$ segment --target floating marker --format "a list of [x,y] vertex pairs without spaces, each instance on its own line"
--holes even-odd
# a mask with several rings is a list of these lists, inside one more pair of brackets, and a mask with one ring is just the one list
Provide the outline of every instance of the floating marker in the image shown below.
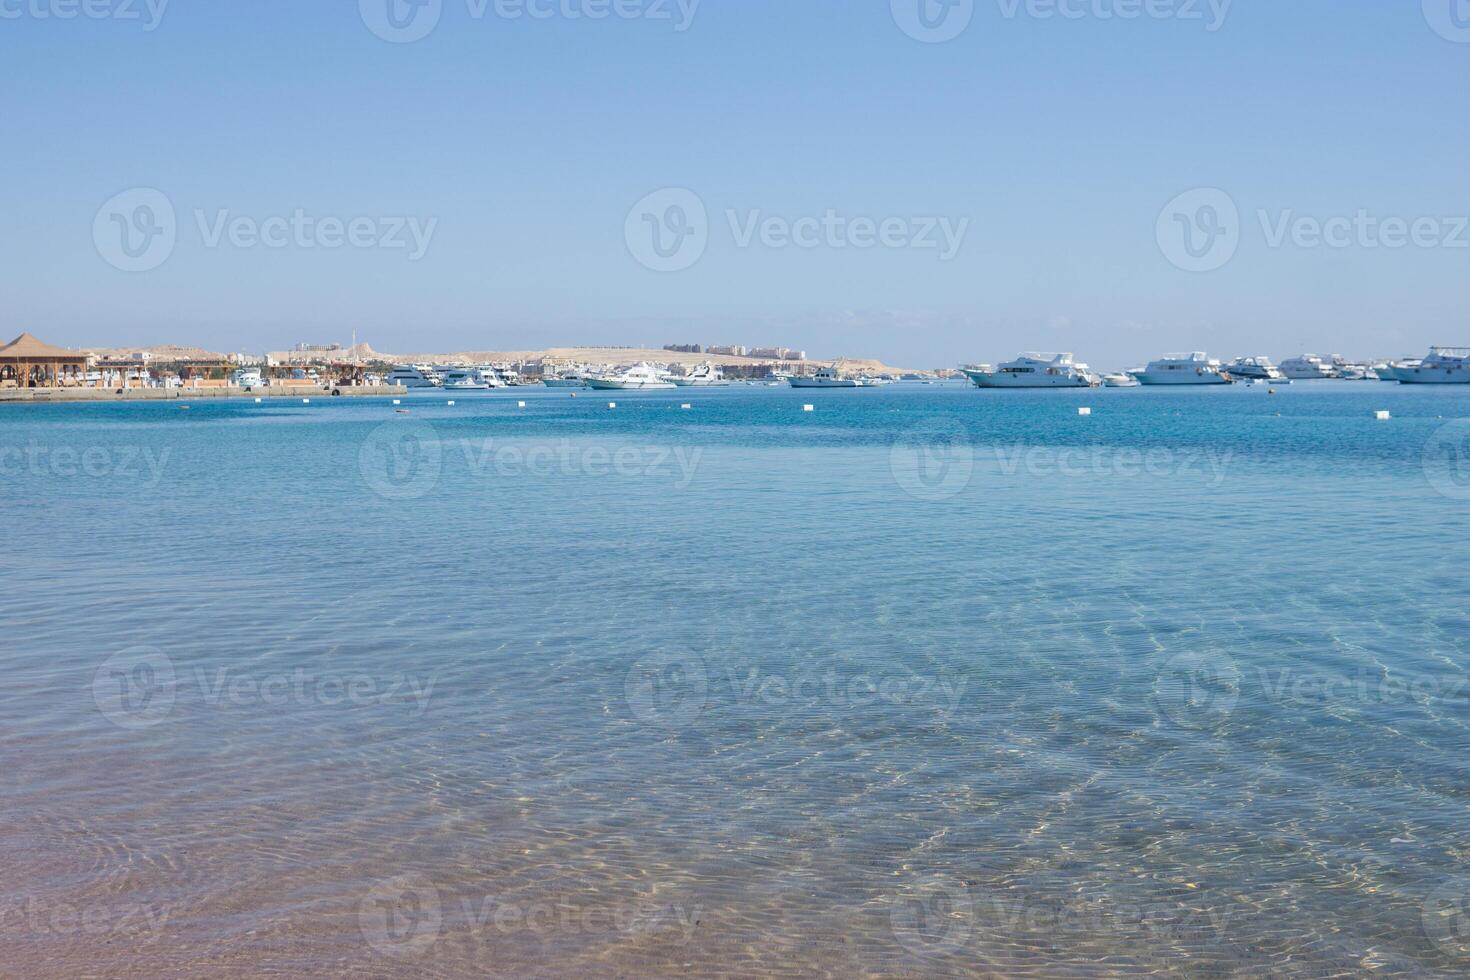
[[1078,410],[1078,415],[1085,417],[1092,415],[1092,409],[1089,407],[1080,407]]
[[448,400],[447,405],[451,407],[455,406],[456,402],[453,400]]
[[257,404],[261,404],[262,402],[262,398],[258,397],[256,397],[253,401]]
[[803,407],[803,412],[814,412],[814,405],[810,404],[804,404]]
[[310,404],[310,399],[308,398],[303,398],[302,401],[303,404]]
[[682,410],[692,410],[692,404],[688,403],[684,403],[680,406]]
[[526,408],[526,401],[518,401],[518,408],[522,408],[522,409]]
[[396,409],[397,414],[408,414],[411,412],[407,409]]
[[608,402],[608,409],[617,409],[617,403],[615,402]]
[[397,399],[393,399],[392,403],[395,407],[401,405],[401,400]]
[[1391,413],[1388,411],[1378,411],[1374,414],[1377,420],[1391,420]]

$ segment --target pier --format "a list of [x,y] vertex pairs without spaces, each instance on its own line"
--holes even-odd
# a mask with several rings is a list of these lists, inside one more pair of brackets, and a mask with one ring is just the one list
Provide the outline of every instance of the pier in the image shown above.
[[408,390],[400,386],[354,386],[276,385],[252,388],[214,385],[195,388],[185,386],[169,388],[158,387],[102,388],[90,387],[0,388],[0,403],[116,402],[131,401],[197,401],[205,399],[234,398],[287,399],[343,397],[401,397]]

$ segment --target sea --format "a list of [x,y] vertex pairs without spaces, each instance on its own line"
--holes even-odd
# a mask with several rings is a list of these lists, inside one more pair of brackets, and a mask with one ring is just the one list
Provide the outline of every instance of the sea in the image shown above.
[[1434,977],[1470,974],[1470,388],[1313,381],[1280,387],[988,392],[952,383],[844,390],[756,387],[606,392],[528,389],[373,397],[0,406],[0,976],[804,977]]

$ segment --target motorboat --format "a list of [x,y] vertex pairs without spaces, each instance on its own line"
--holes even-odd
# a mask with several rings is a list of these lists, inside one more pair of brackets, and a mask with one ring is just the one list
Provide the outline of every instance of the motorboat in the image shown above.
[[1242,356],[1225,366],[1224,370],[1234,379],[1248,381],[1268,381],[1278,383],[1287,383],[1291,380],[1265,356]]
[[1112,388],[1125,388],[1140,387],[1140,382],[1129,373],[1120,372],[1120,373],[1104,375],[1102,379],[1105,386]]
[[674,389],[676,385],[649,363],[642,362],[617,375],[586,378],[588,386],[597,390],[633,390]]
[[479,368],[460,368],[447,371],[442,378],[442,388],[447,391],[463,391],[486,390],[499,386],[499,382],[492,384]]
[[232,386],[249,390],[260,387],[265,387],[267,383],[259,368],[242,368],[237,370],[231,375],[230,382]]
[[390,385],[397,385],[407,388],[431,388],[440,386],[440,381],[434,370],[426,365],[397,365],[387,377],[386,383]]
[[1470,348],[1433,347],[1425,358],[1419,361],[1407,361],[1389,366],[1392,379],[1404,384],[1470,384]]
[[1280,369],[1286,377],[1295,380],[1312,380],[1331,379],[1337,377],[1337,372],[1332,358],[1309,354],[1305,354],[1281,362]]
[[1205,352],[1169,354],[1150,363],[1143,369],[1134,373],[1134,377],[1144,386],[1185,385],[1223,385],[1232,383],[1231,377],[1223,371],[1218,361],[1210,360]]
[[855,379],[842,377],[836,368],[831,366],[825,366],[818,369],[812,376],[793,376],[789,378],[789,385],[794,388],[853,388],[862,387],[864,383]]
[[580,372],[567,370],[552,376],[543,377],[542,384],[549,388],[584,388],[588,386],[586,378]]
[[669,376],[668,380],[678,387],[724,387],[729,385],[721,369],[709,363],[705,363],[696,368],[690,373],[683,376]]
[[986,365],[961,370],[975,386],[982,388],[1010,388],[1099,387],[1103,380],[1091,371],[1086,364],[1076,362],[1072,353],[1023,353],[1014,361],[1003,363],[996,369]]

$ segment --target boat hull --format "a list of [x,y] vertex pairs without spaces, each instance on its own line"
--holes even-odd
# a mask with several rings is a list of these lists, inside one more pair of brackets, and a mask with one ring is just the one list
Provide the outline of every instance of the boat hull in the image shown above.
[[584,380],[578,379],[543,379],[542,383],[545,387],[552,388],[583,388],[588,386]]
[[1135,376],[1139,383],[1144,386],[1201,386],[1228,385],[1232,383],[1230,379],[1218,374],[1210,374],[1181,376],[1166,376],[1145,374]]
[[697,379],[680,378],[676,379],[670,379],[675,387],[725,387],[730,385],[730,382],[721,380]]
[[800,379],[794,378],[789,381],[791,387],[801,389],[832,388],[857,388],[862,386],[858,381],[846,379]]
[[1089,388],[1098,386],[1098,382],[1081,376],[1031,375],[1021,376],[997,372],[963,371],[977,388],[1021,388],[1030,389],[1053,388]]
[[1440,367],[1424,368],[1391,368],[1392,378],[1402,384],[1470,384],[1470,367]]
[[676,385],[670,382],[608,380],[604,379],[588,379],[587,386],[595,390],[669,390],[676,389]]

